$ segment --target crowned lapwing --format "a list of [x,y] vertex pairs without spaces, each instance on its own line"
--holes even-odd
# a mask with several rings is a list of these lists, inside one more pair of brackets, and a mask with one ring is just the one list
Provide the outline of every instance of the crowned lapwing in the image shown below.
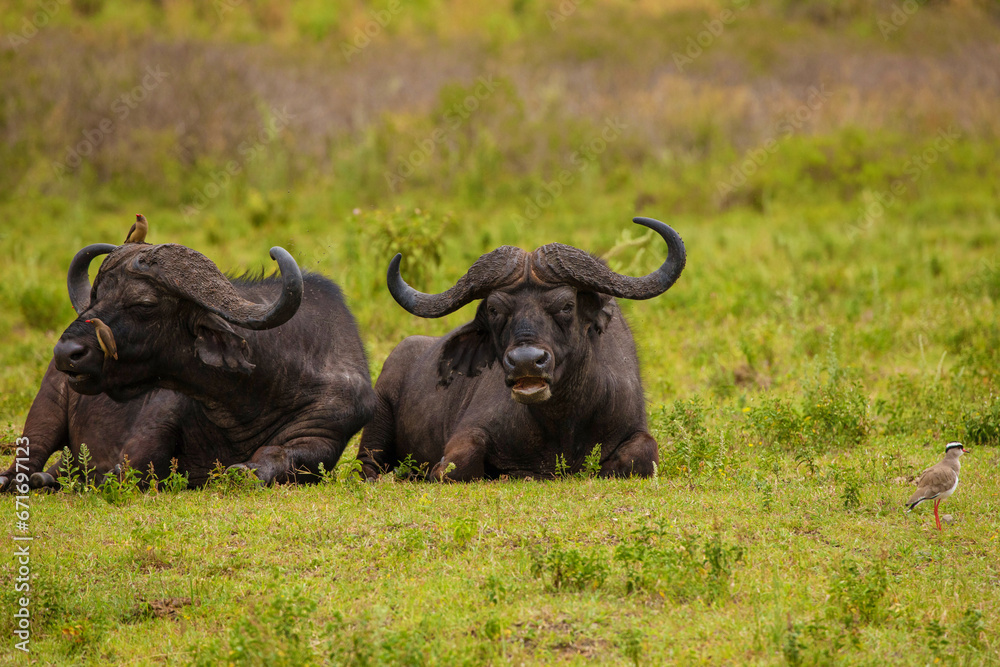
[[92,324],[95,328],[98,342],[106,357],[110,356],[117,360],[118,358],[116,344],[112,331],[103,321],[97,318],[85,320],[85,322]]
[[939,503],[953,494],[959,484],[960,458],[963,453],[967,453],[962,444],[957,442],[951,442],[946,446],[944,459],[940,462],[924,471],[917,481],[918,486],[917,490],[909,500],[907,504],[911,510],[924,501],[934,500],[934,512],[938,531],[942,529],[938,511]]
[[136,221],[130,229],[124,242],[124,244],[133,243],[140,243],[144,242],[148,229],[148,223],[143,214],[136,214]]

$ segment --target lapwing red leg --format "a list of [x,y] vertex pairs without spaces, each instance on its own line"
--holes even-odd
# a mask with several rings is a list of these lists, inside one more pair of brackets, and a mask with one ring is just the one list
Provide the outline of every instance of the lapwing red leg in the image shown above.
[[938,510],[940,502],[940,499],[935,499],[934,506],[934,510],[937,529],[941,532],[942,528],[939,516]]

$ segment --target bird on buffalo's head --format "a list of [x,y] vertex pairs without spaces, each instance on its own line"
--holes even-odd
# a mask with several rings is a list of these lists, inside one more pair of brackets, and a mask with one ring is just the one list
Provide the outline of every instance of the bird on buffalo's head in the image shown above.
[[143,243],[148,232],[148,223],[144,215],[140,214],[136,214],[136,221],[131,227],[123,244],[134,243]]
[[[108,393],[114,400],[126,400],[156,387],[183,390],[200,374],[249,375],[254,369],[253,352],[241,330],[266,330],[282,325],[296,313],[303,295],[302,274],[293,258],[280,247],[271,248],[271,257],[278,261],[282,281],[269,288],[268,301],[253,301],[242,296],[211,260],[194,250],[175,244],[130,243],[121,245],[94,244],[79,251],[71,264],[68,277],[70,299],[80,318],[66,329],[54,349],[55,368],[67,374],[69,387],[82,394]],[[105,369],[102,355],[85,329],[87,320],[97,327],[101,350],[113,339],[120,363]],[[108,253],[91,286],[87,267],[95,257]]]

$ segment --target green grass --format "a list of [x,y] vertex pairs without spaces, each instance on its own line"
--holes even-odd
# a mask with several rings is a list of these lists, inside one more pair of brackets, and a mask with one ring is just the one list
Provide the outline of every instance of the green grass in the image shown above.
[[[673,290],[649,302],[623,302],[642,360],[651,430],[661,447],[658,477],[648,480],[561,479],[437,485],[386,475],[373,485],[347,481],[355,443],[323,485],[258,490],[222,474],[205,490],[137,494],[127,479],[95,490],[31,496],[33,664],[1000,664],[1000,499],[995,477],[1000,441],[1000,207],[997,203],[1000,97],[990,77],[997,24],[989,4],[923,6],[890,40],[882,40],[874,19],[892,12],[891,4],[805,2],[756,2],[681,76],[670,57],[727,3],[676,2],[665,9],[585,2],[552,31],[545,3],[408,5],[353,62],[344,64],[339,44],[369,19],[360,3],[241,3],[221,17],[193,3],[122,3],[111,1],[65,4],[29,44],[0,56],[0,187],[0,444],[17,438],[58,336],[74,317],[64,290],[67,263],[85,243],[121,241],[137,210],[150,219],[150,241],[186,243],[233,273],[271,264],[266,249],[282,244],[304,268],[323,272],[340,283],[362,331],[374,379],[391,349],[407,334],[442,334],[471,318],[473,305],[440,320],[414,319],[393,303],[383,282],[390,257],[404,252],[403,276],[424,292],[447,289],[480,254],[506,243],[530,249],[557,240],[606,257],[614,269],[638,275],[660,264],[663,244],[629,222],[633,214],[659,218],[676,227],[688,245],[688,267]],[[147,63],[169,62],[173,77],[115,129],[79,169],[59,179],[51,165],[106,115],[115,95],[134,87]],[[939,534],[928,507],[905,513],[913,476],[937,460],[950,439],[970,445],[958,492],[941,507],[955,519]],[[579,170],[570,157],[619,115],[628,126]],[[791,133],[778,129],[823,80],[834,95]],[[247,158],[238,148],[287,105],[294,116]],[[439,127],[446,135],[401,184],[387,181]],[[448,121],[488,74],[497,86],[456,129]],[[733,192],[720,187],[771,138],[776,145]],[[15,608],[14,568],[5,561],[0,608]],[[36,5],[16,2],[1,23],[13,31]],[[565,169],[574,177],[550,203],[541,196]],[[935,149],[936,133],[955,124],[959,137]],[[241,170],[207,198],[231,159]],[[929,151],[935,162],[914,172],[913,159]],[[5,643],[0,662],[25,664]],[[9,638],[13,617],[3,611],[0,634]],[[878,209],[897,181],[903,191]]]
[[[723,473],[695,478],[613,482],[589,480],[442,485],[382,480],[376,484],[337,482],[310,488],[144,495],[123,506],[109,505],[92,494],[33,496],[36,655],[63,663],[167,663],[304,664],[305,658],[339,664],[409,664],[481,664],[485,662],[627,662],[624,640],[634,631],[641,665],[666,662],[780,664],[793,639],[804,662],[924,664],[938,656],[926,633],[936,622],[947,642],[939,655],[957,664],[986,664],[996,658],[998,524],[995,509],[1000,498],[988,472],[989,458],[968,457],[961,490],[944,506],[958,521],[938,534],[926,510],[906,515],[898,500],[909,493],[890,467],[866,465],[867,451],[823,462],[812,476],[779,461],[776,472],[762,465],[759,449],[746,443]],[[739,544],[743,558],[727,563],[726,575],[708,589],[700,545],[684,569],[664,567],[657,578],[636,591],[616,550],[648,542],[665,552],[677,552],[690,537],[710,545],[714,534],[725,549]],[[532,573],[536,558],[561,550],[586,554],[565,568],[584,584],[558,587]],[[835,470],[851,464],[866,469],[859,507],[845,511]],[[906,455],[893,466],[910,473],[925,461]],[[962,621],[972,613],[983,625],[972,631]]]

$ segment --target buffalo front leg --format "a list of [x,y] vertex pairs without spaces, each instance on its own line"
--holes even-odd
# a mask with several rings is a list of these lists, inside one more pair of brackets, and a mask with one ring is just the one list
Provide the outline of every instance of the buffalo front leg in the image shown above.
[[258,449],[248,461],[230,466],[230,468],[241,468],[253,470],[259,480],[266,484],[302,481],[318,481],[320,472],[319,467],[322,462],[325,471],[329,472],[334,470],[347,442],[315,437],[303,437],[291,440],[280,446],[266,446]]
[[439,481],[447,480],[460,481],[468,481],[482,478],[484,474],[484,468],[486,448],[485,437],[480,432],[466,431],[456,434],[446,443],[441,461],[434,466],[430,473],[430,478]]
[[37,394],[28,412],[22,437],[15,442],[15,460],[7,470],[0,474],[0,490],[6,490],[17,478],[19,472],[28,477],[36,476],[35,486],[55,486],[55,480],[50,473],[41,472],[51,455],[69,445],[68,418],[69,409],[67,380],[65,375],[55,369],[54,361],[50,361]]
[[364,478],[370,480],[376,479],[380,474],[387,472],[397,465],[399,458],[396,453],[395,430],[395,422],[391,403],[383,395],[378,395],[375,413],[372,419],[364,428],[358,449],[357,458],[362,464],[361,472]]
[[658,463],[658,447],[654,438],[647,431],[638,431],[624,441],[602,462],[600,475],[604,477],[628,477],[632,476],[641,477],[651,477],[654,472],[654,464]]

